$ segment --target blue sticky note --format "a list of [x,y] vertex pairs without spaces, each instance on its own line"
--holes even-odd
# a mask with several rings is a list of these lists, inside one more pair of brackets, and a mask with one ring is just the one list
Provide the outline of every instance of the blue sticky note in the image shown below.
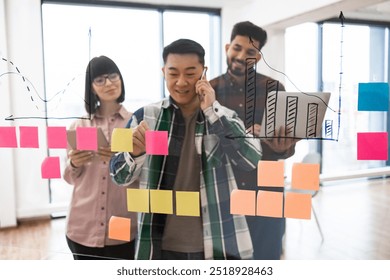
[[358,90],[358,111],[388,111],[389,105],[389,83],[377,83],[359,83]]

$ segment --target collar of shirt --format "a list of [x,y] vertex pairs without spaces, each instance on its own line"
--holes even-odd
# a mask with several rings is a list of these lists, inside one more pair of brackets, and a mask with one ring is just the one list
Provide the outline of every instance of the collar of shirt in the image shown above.
[[[120,106],[117,112],[114,113],[110,116],[114,116],[118,114],[122,119],[126,119],[129,113],[122,104]],[[92,114],[91,115],[91,119],[92,121],[95,117],[98,118],[103,118],[103,117],[99,112],[97,109],[96,113]]]

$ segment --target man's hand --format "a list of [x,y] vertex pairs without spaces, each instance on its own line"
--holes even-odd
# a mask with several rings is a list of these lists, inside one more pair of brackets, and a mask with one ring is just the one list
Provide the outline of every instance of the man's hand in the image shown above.
[[248,128],[246,132],[249,133],[253,134],[254,136],[259,137],[260,135],[261,127],[262,126],[258,124],[254,124],[252,127]]
[[133,156],[137,156],[141,155],[146,152],[145,132],[149,130],[151,130],[150,129],[146,121],[145,122],[144,120],[140,122],[138,126],[133,129],[133,152],[130,154]]
[[285,152],[298,142],[301,139],[285,138],[285,129],[284,127],[280,127],[278,131],[276,131],[273,138],[269,140],[262,140],[262,143],[264,143],[268,145],[273,151],[277,153],[281,153]]
[[200,80],[195,84],[195,88],[196,92],[199,96],[200,104],[201,109],[204,110],[212,105],[216,99],[215,92],[214,90],[206,78],[206,77],[205,73]]

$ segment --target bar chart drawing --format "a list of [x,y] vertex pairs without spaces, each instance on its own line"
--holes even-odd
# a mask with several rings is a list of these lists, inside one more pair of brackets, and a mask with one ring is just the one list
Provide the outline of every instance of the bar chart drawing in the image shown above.
[[256,62],[257,64],[256,58],[246,58],[246,69],[245,92],[245,127],[247,131],[254,125],[255,121],[256,95]]
[[308,138],[312,138],[316,136],[317,134],[317,129],[318,109],[318,104],[314,103],[310,103],[308,104],[307,115],[307,130],[306,137]]
[[325,120],[325,138],[327,138],[332,139],[333,137],[333,120]]
[[296,134],[296,126],[298,110],[298,97],[292,96],[287,96],[286,99],[286,108],[285,129],[285,135],[288,137],[294,137]]
[[[265,107],[263,119],[261,127],[264,128],[260,132],[259,138],[271,138],[278,137],[276,132],[283,128],[284,132],[283,138],[312,139],[324,139],[332,140],[333,132],[333,121],[330,116],[324,124],[323,130],[323,120],[327,111],[330,94],[329,92],[313,92],[309,93],[278,91],[271,91],[267,93],[265,101]],[[334,117],[338,117],[336,113]]]

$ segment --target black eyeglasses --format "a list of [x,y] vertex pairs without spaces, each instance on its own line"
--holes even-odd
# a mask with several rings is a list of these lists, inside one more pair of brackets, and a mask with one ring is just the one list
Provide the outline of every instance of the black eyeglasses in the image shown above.
[[104,86],[107,78],[113,83],[114,82],[116,82],[120,80],[120,75],[117,73],[109,73],[111,74],[103,75],[99,76],[94,79],[93,82],[96,86]]

